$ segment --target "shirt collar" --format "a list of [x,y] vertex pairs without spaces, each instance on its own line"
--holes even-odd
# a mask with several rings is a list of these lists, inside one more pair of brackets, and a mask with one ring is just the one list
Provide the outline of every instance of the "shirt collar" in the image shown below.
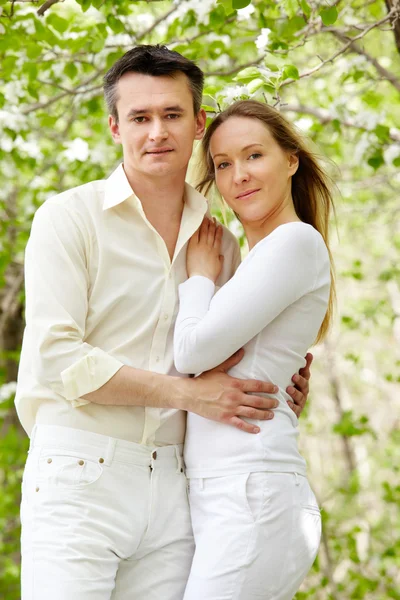
[[[105,181],[105,189],[103,205],[103,211],[112,208],[132,197],[139,202],[130,185],[123,168],[122,162]],[[185,183],[185,203],[188,208],[203,215],[207,212],[208,204],[204,196],[187,183]]]
[[121,163],[110,176],[106,179],[103,206],[103,211],[116,206],[134,195],[134,193],[129,183],[123,168],[123,164]]

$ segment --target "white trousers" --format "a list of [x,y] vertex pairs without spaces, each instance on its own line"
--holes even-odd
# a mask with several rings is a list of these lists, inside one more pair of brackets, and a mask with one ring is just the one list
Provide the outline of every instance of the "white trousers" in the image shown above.
[[267,472],[201,479],[190,479],[190,505],[196,548],[184,600],[291,600],[313,563],[317,553],[321,534],[321,516],[315,497],[305,477],[292,473],[276,473]]
[[182,446],[151,448],[89,432],[56,426],[39,426],[34,429],[24,475],[21,513],[22,529],[22,600],[182,600],[194,550],[187,495],[187,483],[182,464]]

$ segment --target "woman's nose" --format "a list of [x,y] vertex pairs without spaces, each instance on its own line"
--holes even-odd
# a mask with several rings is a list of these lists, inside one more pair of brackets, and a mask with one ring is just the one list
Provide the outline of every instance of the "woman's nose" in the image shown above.
[[242,165],[237,165],[234,169],[234,181],[236,184],[240,184],[249,180],[249,175],[246,169],[244,169]]

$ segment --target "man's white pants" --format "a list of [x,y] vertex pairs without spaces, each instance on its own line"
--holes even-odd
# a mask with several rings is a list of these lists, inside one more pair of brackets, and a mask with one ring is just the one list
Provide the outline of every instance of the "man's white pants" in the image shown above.
[[291,600],[308,572],[317,554],[321,532],[321,516],[315,497],[305,477],[292,473],[276,473],[267,472],[201,479],[190,479],[190,503],[196,550],[184,600]]
[[34,429],[23,479],[21,515],[22,527],[22,600],[182,600],[194,549],[187,496],[187,484],[182,461],[182,446],[151,448],[89,432],[56,426],[39,426]]

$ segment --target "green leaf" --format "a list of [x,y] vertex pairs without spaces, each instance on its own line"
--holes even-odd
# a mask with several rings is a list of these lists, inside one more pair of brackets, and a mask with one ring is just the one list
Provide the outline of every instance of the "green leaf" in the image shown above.
[[64,68],[64,72],[66,76],[73,80],[76,76],[78,72],[76,65],[72,62],[69,63],[68,62]]
[[202,104],[202,108],[207,112],[209,112],[216,113],[218,109],[209,105]]
[[57,31],[61,33],[63,33],[67,30],[69,26],[69,22],[65,19],[61,17],[54,13],[50,13],[46,21],[47,23]]
[[311,9],[306,0],[300,0],[300,6],[303,12],[307,19],[309,19],[311,15]]
[[329,8],[321,10],[320,15],[321,17],[324,25],[327,26],[331,25],[335,23],[338,17],[338,12],[335,6]]
[[244,8],[251,4],[251,0],[232,0],[232,8],[236,10]]
[[285,65],[283,69],[283,77],[286,79],[292,79],[296,80],[299,79],[299,72],[296,66],[292,65]]

